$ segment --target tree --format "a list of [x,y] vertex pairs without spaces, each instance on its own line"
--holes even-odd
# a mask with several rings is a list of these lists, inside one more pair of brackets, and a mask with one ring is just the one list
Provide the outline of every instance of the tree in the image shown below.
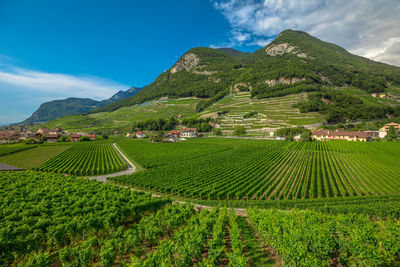
[[218,128],[214,128],[213,131],[214,135],[218,136],[222,136],[222,131]]
[[246,135],[247,132],[246,131],[244,127],[245,126],[236,126],[234,129],[233,135],[238,136],[242,136]]
[[300,141],[311,141],[311,132],[309,131],[305,131],[301,133],[300,137]]
[[200,124],[200,129],[198,129],[202,132],[207,132],[211,131],[212,128],[208,122],[204,122]]
[[397,138],[397,134],[395,129],[394,126],[390,126],[388,132],[386,136],[386,138],[388,141],[392,141]]
[[90,141],[90,138],[87,136],[82,136],[81,139],[81,141]]
[[104,140],[108,139],[110,137],[106,134],[103,134],[102,137]]
[[47,141],[47,140],[46,136],[43,135],[42,137],[41,135],[40,142],[42,142],[42,143]]
[[63,142],[70,142],[71,141],[71,137],[69,136],[63,136],[59,138],[58,141]]

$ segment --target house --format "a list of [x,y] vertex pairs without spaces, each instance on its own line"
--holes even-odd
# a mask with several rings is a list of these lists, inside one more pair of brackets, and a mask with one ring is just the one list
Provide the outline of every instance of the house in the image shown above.
[[387,123],[389,124],[385,124],[379,131],[379,137],[381,138],[385,138],[391,126],[393,126],[395,130],[399,131],[400,129],[400,124],[394,123]]
[[376,93],[372,93],[371,96],[375,98],[386,98],[386,94]]
[[145,138],[146,136],[146,134],[145,133],[141,131],[137,131],[136,133],[136,137],[139,138]]
[[96,135],[94,134],[88,134],[87,136],[91,141],[95,141],[96,139]]
[[131,137],[135,136],[135,133],[131,133],[129,131],[126,135],[126,137]]
[[47,142],[58,142],[58,138],[61,136],[57,134],[47,134],[46,137]]
[[173,130],[171,131],[170,131],[168,135],[174,138],[178,138],[181,137],[181,131]]
[[322,140],[337,140],[358,141],[369,141],[373,138],[379,137],[378,136],[377,132],[373,132],[349,131],[338,131],[340,130],[333,131],[321,129],[312,132],[312,137],[317,140],[321,141]]
[[180,134],[180,137],[197,137],[197,128],[183,128]]
[[80,134],[72,134],[71,137],[71,141],[74,142],[80,142],[81,140],[82,135]]

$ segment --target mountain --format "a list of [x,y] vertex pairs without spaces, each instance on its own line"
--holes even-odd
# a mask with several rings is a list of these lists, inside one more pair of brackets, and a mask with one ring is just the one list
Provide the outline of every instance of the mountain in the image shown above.
[[201,47],[190,49],[168,70],[158,76],[156,80],[136,95],[91,111],[91,113],[112,111],[125,106],[129,106],[162,97],[178,98],[183,97],[193,97],[208,98],[207,103],[200,103],[200,110],[231,92],[240,91],[251,91],[252,97],[259,98],[274,97],[303,92],[319,91],[326,87],[353,87],[369,93],[377,93],[386,91],[390,86],[400,84],[400,68],[377,62],[361,57],[352,54],[337,45],[322,41],[304,32],[291,30],[286,30],[279,34],[275,40],[266,46],[252,53],[245,53],[232,49],[216,49]]
[[222,51],[235,57],[244,57],[252,53],[247,52],[243,52],[232,48],[217,48],[217,50]]
[[21,123],[24,124],[32,124],[46,122],[61,117],[71,115],[86,113],[92,109],[100,107],[131,97],[137,93],[144,88],[132,87],[125,91],[120,91],[108,99],[100,101],[93,100],[88,98],[69,98],[60,100],[56,100],[48,102],[41,104],[39,108],[28,118]]

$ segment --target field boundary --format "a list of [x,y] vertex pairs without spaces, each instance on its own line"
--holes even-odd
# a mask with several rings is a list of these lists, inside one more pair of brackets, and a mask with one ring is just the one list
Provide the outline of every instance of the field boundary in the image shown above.
[[136,166],[122,153],[116,145],[114,142],[112,145],[117,152],[122,158],[127,165],[128,167],[128,169],[126,170],[110,174],[103,175],[97,176],[93,176],[85,177],[92,180],[96,180],[104,183],[107,182],[107,178],[111,177],[115,177],[119,176],[133,174],[135,171],[136,173]]

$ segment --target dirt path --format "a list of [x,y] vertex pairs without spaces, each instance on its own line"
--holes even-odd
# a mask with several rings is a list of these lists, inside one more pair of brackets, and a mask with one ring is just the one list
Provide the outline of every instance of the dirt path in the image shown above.
[[128,167],[129,168],[125,170],[120,172],[109,174],[97,176],[85,177],[92,180],[96,180],[105,183],[103,182],[107,182],[107,178],[111,177],[115,177],[124,175],[128,175],[133,173],[136,172],[136,168],[134,164],[122,153],[116,145],[117,144],[113,143],[113,146],[118,153],[126,163]]
[[[127,163],[128,169],[123,171],[111,174],[103,175],[98,176],[84,177],[92,180],[96,180],[103,183],[109,182],[106,179],[110,177],[115,177],[119,176],[132,174],[136,172],[136,168],[134,164],[119,150],[115,143],[111,144],[121,156],[126,163]],[[197,211],[199,211],[203,209],[207,209],[211,210],[215,207],[210,206],[200,205],[201,204],[192,203],[189,201],[182,201],[177,200],[172,202],[175,203],[184,204],[188,203],[194,206]],[[239,208],[234,208],[235,214],[239,216],[247,217],[247,212],[245,209]],[[135,188],[121,185],[113,183],[116,186],[118,186],[126,188],[130,188],[131,190],[140,192],[144,192],[148,193],[148,192],[144,190],[140,190]],[[152,197],[162,197],[161,195],[153,194],[152,193]],[[233,208],[228,208],[228,210],[232,209]]]

